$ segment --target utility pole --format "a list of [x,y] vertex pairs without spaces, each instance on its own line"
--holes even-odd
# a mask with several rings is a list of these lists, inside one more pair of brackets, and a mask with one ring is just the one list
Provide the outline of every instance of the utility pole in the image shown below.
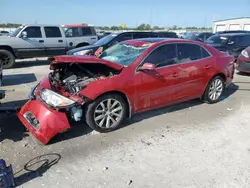
[[204,28],[206,28],[206,16],[205,14],[204,23]]
[[150,10],[150,28],[152,28],[152,7]]

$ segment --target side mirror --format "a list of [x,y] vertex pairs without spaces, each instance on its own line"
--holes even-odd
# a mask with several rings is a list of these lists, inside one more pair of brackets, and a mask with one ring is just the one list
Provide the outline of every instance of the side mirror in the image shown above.
[[27,32],[25,31],[24,30],[21,34],[22,39],[23,38],[27,38]]
[[151,71],[155,70],[156,67],[155,64],[149,63],[145,63],[142,65],[143,66],[138,69],[140,71]]

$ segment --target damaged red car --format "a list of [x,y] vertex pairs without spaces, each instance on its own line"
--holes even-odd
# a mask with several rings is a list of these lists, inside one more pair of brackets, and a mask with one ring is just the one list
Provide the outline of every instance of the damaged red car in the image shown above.
[[201,42],[178,39],[147,38],[143,39],[131,40],[116,44],[103,52],[98,58],[93,56],[58,56],[51,59],[50,69],[52,70],[31,92],[30,99],[21,109],[18,113],[18,117],[30,132],[42,143],[46,144],[57,134],[70,128],[70,122],[84,120],[93,129],[100,132],[108,132],[121,127],[122,123],[125,118],[129,118],[133,114],[193,99],[199,98],[208,103],[215,103],[219,101],[226,87],[232,81],[234,72],[234,58],[226,53],[221,52]]
[[236,62],[236,70],[238,70],[240,72],[250,73],[250,46],[248,47],[242,51],[238,58]]

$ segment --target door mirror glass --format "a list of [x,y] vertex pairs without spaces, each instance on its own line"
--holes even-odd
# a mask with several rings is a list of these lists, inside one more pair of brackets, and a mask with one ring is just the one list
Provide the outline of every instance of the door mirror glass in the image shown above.
[[25,31],[24,30],[21,34],[22,39],[23,38],[27,38],[27,32]]
[[155,70],[156,67],[155,64],[149,63],[145,63],[142,65],[143,66],[138,69],[141,71],[150,71]]

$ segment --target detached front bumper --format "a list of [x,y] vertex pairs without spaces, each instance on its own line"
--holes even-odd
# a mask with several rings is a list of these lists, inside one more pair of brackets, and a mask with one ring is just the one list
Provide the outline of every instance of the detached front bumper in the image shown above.
[[70,125],[67,117],[65,112],[61,112],[53,109],[47,106],[37,99],[31,99],[23,106],[17,114],[19,118],[24,125],[38,140],[44,144],[46,144],[57,134],[61,132],[70,128]]

